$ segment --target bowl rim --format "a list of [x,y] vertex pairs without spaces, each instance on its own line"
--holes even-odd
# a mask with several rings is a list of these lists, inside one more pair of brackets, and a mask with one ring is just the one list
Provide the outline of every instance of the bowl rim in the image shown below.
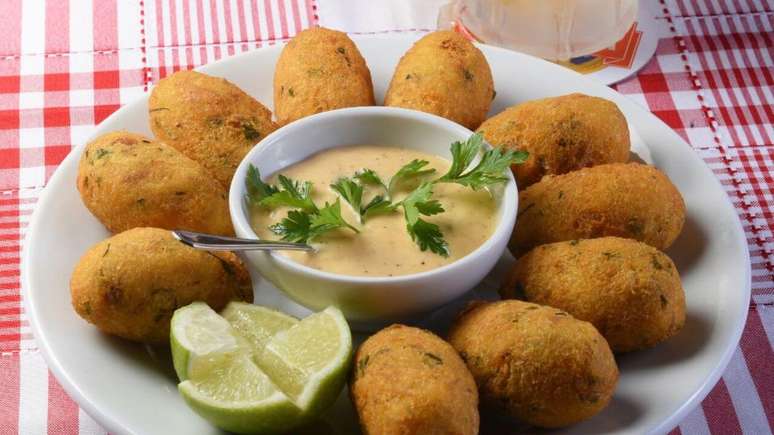
[[[256,160],[256,156],[263,152],[271,141],[275,141],[293,130],[312,128],[317,124],[344,117],[353,119],[368,117],[390,117],[408,119],[451,131],[456,135],[467,138],[475,132],[455,122],[433,114],[410,109],[382,106],[363,106],[337,109],[311,115],[282,126],[264,138],[247,153],[238,166],[231,181],[228,199],[232,223],[237,233],[247,234],[251,238],[260,239],[249,223],[248,211],[242,207],[246,190],[244,182],[248,165]],[[274,260],[286,268],[309,276],[316,279],[349,284],[393,284],[430,279],[470,265],[492,248],[502,239],[510,239],[517,217],[519,193],[517,183],[510,169],[506,173],[507,180],[501,194],[499,219],[494,231],[482,244],[466,255],[452,262],[430,270],[416,273],[392,276],[356,276],[324,271],[304,265],[273,251],[266,252]],[[485,146],[492,147],[489,143],[484,141]],[[331,149],[339,146],[334,146],[325,149]],[[378,146],[380,141],[374,141]],[[291,164],[299,163],[302,159]]]

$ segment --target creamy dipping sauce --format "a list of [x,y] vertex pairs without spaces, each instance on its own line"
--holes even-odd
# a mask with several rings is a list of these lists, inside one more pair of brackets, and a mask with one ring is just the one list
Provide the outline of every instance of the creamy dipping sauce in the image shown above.
[[[360,234],[346,229],[332,231],[312,241],[318,252],[309,253],[301,251],[278,251],[282,255],[307,266],[327,272],[358,276],[390,276],[411,274],[431,270],[456,261],[478,248],[491,236],[498,222],[497,203],[487,190],[476,191],[458,184],[440,183],[435,185],[433,198],[441,202],[445,211],[438,215],[421,217],[439,226],[449,246],[449,257],[444,257],[428,250],[423,252],[408,234],[402,208],[393,213],[369,217],[362,225],[357,214],[342,198],[341,203],[342,215],[347,222],[360,229]],[[367,168],[374,170],[385,182],[404,165],[414,159],[427,160],[436,173],[430,176],[435,179],[449,170],[450,162],[444,158],[410,149],[386,146],[361,145],[329,149],[284,169],[280,173],[295,180],[313,182],[312,198],[316,204],[333,203],[340,196],[329,186],[342,177],[350,177],[357,171]],[[284,207],[272,209],[255,206],[251,214],[252,227],[261,239],[275,240],[281,238],[268,228],[285,218],[289,209]],[[394,192],[392,200],[397,202],[418,185],[407,183]],[[367,203],[374,196],[384,191],[366,186],[362,203]],[[276,183],[276,174],[270,178],[270,183]]]

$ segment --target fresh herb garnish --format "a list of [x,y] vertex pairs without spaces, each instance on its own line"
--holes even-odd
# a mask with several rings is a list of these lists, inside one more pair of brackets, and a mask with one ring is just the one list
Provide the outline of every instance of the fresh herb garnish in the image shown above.
[[319,210],[319,214],[312,215],[311,227],[313,234],[319,234],[340,228],[348,228],[352,230],[356,233],[359,233],[359,230],[345,221],[341,215],[340,200],[337,198],[333,204],[329,204],[326,202],[325,206]]
[[261,200],[278,192],[279,190],[274,186],[264,183],[261,179],[259,170],[251,164],[247,169],[246,186],[248,194],[247,196],[251,203],[258,204]]
[[384,197],[380,195],[377,195],[365,206],[361,208],[361,217],[366,218],[380,214],[390,213],[396,210],[397,206],[396,204],[392,204],[389,200]]
[[271,231],[278,235],[282,236],[282,240],[293,242],[307,242],[311,237],[311,225],[310,214],[296,210],[292,210],[279,222],[269,227]]
[[430,182],[425,182],[403,199],[400,204],[403,206],[405,219],[409,225],[415,223],[420,214],[430,216],[445,211],[438,200],[431,199],[434,183]]
[[[434,173],[436,169],[428,168],[429,161],[416,159],[403,166],[386,182],[373,170],[366,168],[357,172],[350,178],[342,177],[330,186],[359,216],[361,222],[375,215],[395,212],[398,208],[402,207],[408,233],[422,251],[428,250],[444,257],[449,255],[448,245],[439,226],[421,218],[445,212],[442,203],[432,198],[434,186],[439,183],[456,183],[475,190],[486,189],[508,180],[504,173],[511,165],[523,163],[528,157],[528,152],[493,149],[484,150],[483,135],[476,133],[463,142],[457,141],[451,145],[452,163],[447,173],[434,180],[421,182],[400,201],[393,202],[392,195],[399,185]],[[267,184],[260,180],[260,173],[251,165],[248,169],[246,184],[250,203],[265,207],[285,206],[293,209],[278,223],[269,228],[287,241],[306,242],[334,229],[347,228],[359,233],[358,229],[347,222],[341,215],[341,208],[339,198],[332,204],[326,203],[324,207],[317,207],[311,198],[312,183],[294,181],[282,175],[278,175],[279,187]],[[372,186],[384,192],[375,195],[364,205],[365,186]],[[483,151],[479,162],[470,168],[476,157]]]
[[362,185],[349,178],[344,178],[337,179],[336,183],[330,185],[330,187],[340,195],[344,200],[350,204],[354,211],[362,216],[363,212],[361,208],[362,198],[364,189]]
[[448,256],[448,246],[439,227],[435,224],[422,220],[419,215],[431,216],[445,211],[438,200],[430,199],[434,183],[430,182],[424,182],[416,189],[409,194],[401,203],[403,207],[408,232],[411,237],[419,246],[422,251],[429,249],[433,252],[445,257]]
[[412,225],[406,225],[412,238],[418,245],[421,251],[429,250],[444,257],[448,257],[448,246],[439,227],[420,218]]
[[364,169],[355,173],[354,178],[360,182],[365,185],[374,185],[379,186],[384,189],[389,190],[385,184],[381,179],[376,172],[370,169]]
[[283,240],[304,243],[334,229],[347,227],[358,233],[360,231],[345,221],[341,215],[340,203],[338,199],[332,204],[326,203],[324,207],[320,208],[313,202],[311,195],[313,184],[307,181],[299,182],[282,175],[278,176],[279,187],[261,181],[259,170],[250,164],[246,181],[249,202],[263,207],[274,208],[282,206],[292,208],[285,217],[278,223],[270,226],[271,231],[281,236]]
[[508,180],[502,173],[513,164],[523,163],[529,155],[526,151],[500,150],[495,148],[486,150],[476,166],[465,172],[481,149],[483,145],[483,136],[475,134],[464,142],[453,142],[451,149],[454,161],[448,172],[437,181],[441,182],[456,183],[478,190]]
[[416,159],[400,168],[390,180],[388,187],[388,192],[392,193],[399,184],[409,180],[418,177],[431,174],[435,172],[435,169],[422,169],[429,164],[429,161]]
[[[359,216],[362,223],[367,217],[391,212],[396,209],[396,205],[391,203],[391,201],[382,195],[376,195],[365,205],[362,204],[363,200],[364,187],[361,180],[364,179],[357,174],[352,178],[341,178],[335,183],[329,186],[335,191],[346,201]],[[366,180],[370,180],[379,179],[376,174],[369,170],[372,174],[365,176]],[[370,184],[377,184],[384,188],[384,184],[380,181]]]
[[311,213],[317,212],[317,207],[311,199],[311,195],[312,183],[307,181],[303,182],[296,181],[279,174],[278,179],[281,188],[272,194],[259,200],[261,205],[271,208],[283,206],[294,208],[298,208]]

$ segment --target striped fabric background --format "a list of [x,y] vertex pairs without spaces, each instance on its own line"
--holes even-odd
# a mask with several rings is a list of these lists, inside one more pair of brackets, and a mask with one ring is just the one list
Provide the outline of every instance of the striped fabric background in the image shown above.
[[[105,432],[70,399],[49,373],[33,339],[21,305],[19,282],[19,255],[27,224],[41,189],[74,144],[82,143],[96,124],[125,103],[147,92],[149,85],[168,74],[286,39],[317,22],[317,6],[329,0],[4,0],[0,4],[0,190],[0,434],[80,433],[94,434]],[[615,87],[660,117],[690,143],[720,179],[736,207],[747,235],[752,265],[753,292],[748,321],[742,340],[721,380],[704,401],[672,433],[695,434],[769,434],[774,416],[774,123],[774,60],[774,3],[770,0],[647,0],[658,4],[658,19],[662,34],[656,57],[639,74]]]

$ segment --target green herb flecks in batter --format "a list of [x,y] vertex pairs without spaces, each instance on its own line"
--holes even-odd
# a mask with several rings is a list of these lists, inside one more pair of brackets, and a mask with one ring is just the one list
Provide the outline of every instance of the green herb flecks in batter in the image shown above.
[[245,139],[252,141],[257,141],[261,136],[260,132],[256,128],[250,124],[243,124],[242,126],[243,132]]

